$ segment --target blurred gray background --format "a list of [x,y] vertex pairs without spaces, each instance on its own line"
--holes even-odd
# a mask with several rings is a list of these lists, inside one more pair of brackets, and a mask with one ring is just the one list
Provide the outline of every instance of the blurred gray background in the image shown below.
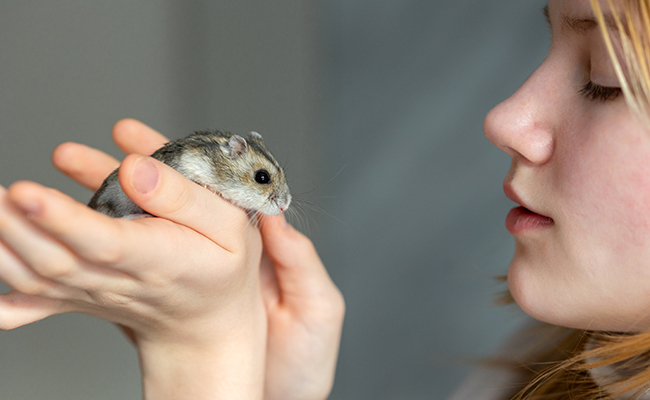
[[[510,160],[483,137],[482,120],[489,109],[509,96],[545,57],[550,37],[540,10],[546,1],[471,0],[191,1],[4,1],[0,2],[0,184],[6,186],[19,179],[36,180],[86,202],[91,194],[54,170],[49,161],[52,148],[65,141],[78,141],[121,156],[109,138],[112,124],[123,117],[139,118],[173,139],[203,128],[218,128],[240,133],[258,130],[286,169],[294,195],[305,202],[294,224],[313,238],[332,276],[347,298],[347,313],[336,381],[331,399],[444,399],[472,368],[471,357],[488,355],[524,318],[515,307],[496,307],[493,300],[505,287],[492,278],[505,274],[514,246],[504,227],[505,214],[511,206],[500,186]],[[140,399],[139,373],[135,351],[111,324],[83,315],[62,315],[9,332],[0,332],[0,399]]]

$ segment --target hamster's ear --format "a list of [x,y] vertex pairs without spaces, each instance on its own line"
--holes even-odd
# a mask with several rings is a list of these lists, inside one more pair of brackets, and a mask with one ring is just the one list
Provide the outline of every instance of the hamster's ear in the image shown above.
[[249,139],[253,139],[262,140],[262,137],[258,132],[252,131],[248,134]]
[[248,146],[246,140],[242,137],[238,135],[232,135],[229,140],[228,144],[222,147],[222,149],[226,155],[231,158],[235,158],[240,156],[247,151]]

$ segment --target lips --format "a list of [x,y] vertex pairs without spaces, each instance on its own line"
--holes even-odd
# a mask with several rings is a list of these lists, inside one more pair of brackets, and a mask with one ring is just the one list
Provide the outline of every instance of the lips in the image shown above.
[[504,192],[509,199],[521,206],[511,209],[506,218],[506,227],[509,232],[514,235],[519,235],[529,232],[540,231],[553,225],[554,223],[553,219],[547,216],[534,212],[525,205],[514,190],[509,184],[504,184]]

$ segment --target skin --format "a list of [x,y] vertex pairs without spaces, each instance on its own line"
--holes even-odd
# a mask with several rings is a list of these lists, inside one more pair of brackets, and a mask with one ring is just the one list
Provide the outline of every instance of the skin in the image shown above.
[[[145,398],[181,398],[189,392],[196,398],[325,399],[330,392],[344,309],[342,297],[325,272],[311,243],[278,217],[266,219],[258,234],[226,203],[218,205],[216,233],[200,221],[220,200],[204,193],[155,162],[161,178],[152,182],[136,168],[139,156],[129,156],[123,161],[119,179],[129,196],[139,205],[162,219],[113,222],[82,211],[75,202],[54,191],[29,183],[17,183],[1,194],[0,235],[3,247],[0,278],[19,291],[0,297],[0,325],[8,329],[58,313],[78,310],[123,324],[134,339],[142,360]],[[485,119],[485,136],[512,158],[512,166],[504,181],[505,194],[528,209],[518,223],[508,225],[516,240],[516,249],[508,274],[509,289],[522,309],[537,319],[574,328],[632,331],[650,329],[650,293],[646,283],[650,278],[650,245],[650,131],[630,112],[622,96],[599,97],[584,91],[589,82],[607,88],[606,93],[615,94],[618,83],[598,30],[588,21],[593,18],[588,0],[551,0],[548,7],[553,40],[548,57],[515,94],[492,110]],[[65,144],[54,152],[54,163],[67,175],[93,189],[118,162],[99,151],[75,144]],[[192,242],[185,245],[221,254],[219,272],[210,271],[210,284],[220,288],[205,304],[183,301],[201,291],[204,270],[179,270],[168,265],[167,257],[174,257],[173,239]],[[126,153],[148,153],[166,140],[151,129],[130,119],[116,124],[113,137]],[[135,246],[123,237],[124,232],[145,230],[155,235]],[[31,260],[26,250],[37,247],[51,255],[44,260]],[[18,238],[9,239],[7,226],[22,226],[26,233]],[[164,258],[147,249],[167,248],[159,243],[169,243],[172,248]],[[153,189],[143,194],[131,188],[147,182]],[[105,238],[87,227],[105,226],[109,232]],[[227,335],[232,329],[245,335],[243,342]],[[218,236],[225,232],[241,232],[236,240]],[[207,265],[200,251],[191,265]],[[267,255],[260,262],[261,242]],[[168,393],[170,387],[180,387],[176,395]],[[252,354],[263,357],[240,358],[242,354]],[[182,299],[169,301],[170,293]],[[226,364],[231,357],[239,362]]]
[[[343,298],[327,274],[311,242],[279,216],[265,218],[258,229],[249,223],[245,212],[181,176],[169,167],[145,156],[168,140],[141,122],[128,119],[118,122],[113,129],[114,140],[128,156],[121,163],[119,177],[121,186],[133,201],[151,214],[161,217],[131,220],[112,219],[98,213],[55,190],[30,182],[17,182],[6,190],[0,187],[0,279],[14,290],[0,297],[0,329],[12,329],[62,312],[80,312],[120,323],[137,348],[141,364],[144,399],[227,399],[325,399],[331,389],[344,311]],[[71,178],[94,191],[119,162],[102,152],[73,142],[58,146],[53,155],[53,164]]]
[[[504,181],[505,191],[512,199],[538,214],[552,218],[552,222],[515,230],[516,250],[508,271],[508,284],[513,297],[525,312],[542,321],[574,328],[621,331],[637,331],[650,329],[650,267],[650,142],[650,131],[628,108],[622,95],[607,99],[595,99],[580,92],[589,81],[615,92],[619,84],[607,52],[599,29],[588,22],[594,17],[588,0],[551,0],[548,6],[552,36],[552,43],[548,56],[516,93],[493,109],[485,119],[485,133],[488,139],[512,158],[512,166]],[[604,10],[609,10],[605,2],[601,2]]]

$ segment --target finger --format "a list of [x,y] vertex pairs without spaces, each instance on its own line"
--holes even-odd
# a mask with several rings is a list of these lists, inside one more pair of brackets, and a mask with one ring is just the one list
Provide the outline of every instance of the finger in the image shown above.
[[26,265],[12,252],[2,243],[0,243],[0,280],[12,288],[27,294],[46,296],[52,298],[61,298],[68,293],[63,286],[51,280],[42,277],[35,273],[30,267]]
[[17,221],[22,218],[21,214],[8,202],[6,189],[0,187],[0,239],[0,279],[14,289],[20,290],[24,293],[41,295],[56,296],[65,292],[60,285],[53,281],[38,275],[27,265],[23,261],[4,239],[11,232],[16,229]]
[[248,230],[252,226],[245,211],[231,204],[219,196],[187,179],[171,167],[152,158],[143,156],[130,155],[126,157],[120,168],[119,175],[120,184],[127,195],[139,206],[151,214],[164,218],[188,227],[202,234],[223,248],[231,252],[241,251]]
[[274,268],[273,262],[264,251],[262,255],[260,266],[260,279],[262,290],[262,294],[265,304],[272,307],[276,306],[280,302],[281,296],[280,289],[276,272]]
[[119,161],[107,154],[96,149],[80,144],[71,142],[67,142],[57,146],[52,155],[52,162],[56,168],[80,184],[92,190],[97,190],[103,181],[113,170],[119,166]]
[[168,139],[150,127],[143,123],[134,119],[127,118],[119,121],[113,126],[113,139],[119,148],[126,154],[136,153],[149,155],[169,141]]
[[330,314],[342,315],[344,308],[342,295],[329,276],[312,243],[308,238],[289,225],[283,215],[267,216],[262,219],[260,227],[265,251],[269,258],[273,261],[282,301],[286,306],[330,308]]
[[[0,209],[0,236],[16,255],[41,276],[72,287],[87,290],[127,290],[133,287],[132,277],[126,273],[103,265],[114,263],[120,258],[123,235],[118,222],[97,212],[57,191],[32,182],[17,182],[10,187],[7,196],[8,201]],[[11,208],[15,204],[22,212],[12,213]]]
[[[63,263],[41,267],[41,274],[56,275],[58,281],[65,281],[74,286],[99,291],[129,295],[137,292],[139,282],[162,264],[174,264],[174,259],[182,263],[196,254],[177,251],[186,241],[198,244],[192,233],[209,243],[210,239],[182,226],[173,224],[165,219],[153,218],[136,219],[132,221],[118,218],[110,218],[84,205],[57,191],[32,182],[18,182],[9,187],[8,198],[28,217],[29,221],[69,248],[81,259],[87,262],[73,268]],[[22,252],[29,251],[31,244],[21,246]],[[59,272],[46,272],[50,268]],[[161,246],[162,243],[172,244]]]
[[61,301],[26,294],[16,291],[11,292],[0,295],[0,330],[9,330],[41,320],[50,316],[62,313],[67,312],[65,304]]

